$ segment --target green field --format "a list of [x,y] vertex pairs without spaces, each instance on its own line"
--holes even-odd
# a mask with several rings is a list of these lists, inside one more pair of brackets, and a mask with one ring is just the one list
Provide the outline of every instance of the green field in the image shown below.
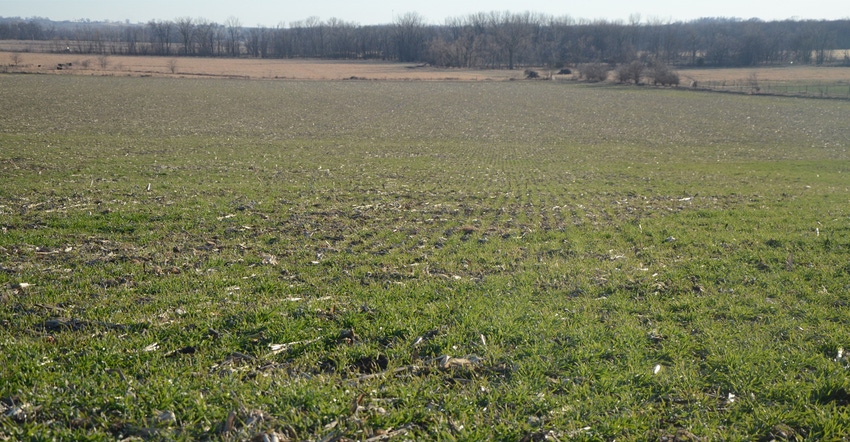
[[6,75],[0,83],[0,440],[275,440],[772,440],[847,440],[850,433],[850,295],[850,102],[542,82],[444,83],[414,82],[305,82]]

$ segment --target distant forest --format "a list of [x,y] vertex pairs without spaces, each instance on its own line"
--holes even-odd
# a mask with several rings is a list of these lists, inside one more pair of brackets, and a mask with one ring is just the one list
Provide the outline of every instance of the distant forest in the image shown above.
[[724,67],[791,64],[838,64],[850,66],[850,20],[818,21],[787,20],[766,22],[756,19],[706,18],[685,22],[642,20],[637,15],[628,21],[581,20],[530,13],[490,12],[449,19],[443,25],[430,25],[417,13],[402,14],[391,24],[365,26],[334,19],[324,20],[314,17],[271,28],[243,26],[235,17],[220,24],[200,18],[187,17],[136,24],[116,22],[56,21],[39,18],[0,18],[0,40],[42,41],[28,50],[101,54],[215,57],[370,59],[423,63],[447,67],[512,69],[525,66],[548,66],[557,68],[584,63],[625,64],[636,60],[667,65]]

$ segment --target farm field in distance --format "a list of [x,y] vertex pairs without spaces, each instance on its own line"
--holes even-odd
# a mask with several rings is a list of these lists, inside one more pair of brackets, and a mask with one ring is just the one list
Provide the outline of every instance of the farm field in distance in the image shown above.
[[273,81],[54,75],[2,75],[0,84],[0,299],[0,440],[428,440],[842,440],[850,427],[850,203],[849,102],[555,82]]
[[[197,78],[226,78],[290,80],[405,80],[438,81],[500,81],[523,78],[523,71],[437,68],[413,63],[401,63],[363,60],[359,61],[347,61],[304,59],[269,59],[143,56],[130,56],[112,55],[104,57],[95,54],[19,52],[4,52],[9,46],[9,42],[0,41],[0,63],[9,65],[4,68],[12,73],[111,76]],[[9,62],[15,54],[21,59],[17,64]],[[63,64],[63,69],[57,69],[59,64]]]
[[[113,55],[103,57],[96,54],[29,52],[17,52],[36,48],[29,46],[38,42],[0,41],[0,67],[11,73],[70,75],[195,78],[231,78],[277,80],[394,80],[417,81],[502,81],[524,79],[523,69],[465,69],[433,67],[419,64],[376,61],[348,61],[297,59],[212,58],[200,57],[131,56]],[[688,68],[678,70],[683,88],[693,80],[704,87],[735,90],[736,86],[750,86],[754,78],[764,92],[793,93],[787,88],[811,86],[811,95],[816,95],[816,86],[832,88],[830,95],[850,99],[850,70],[846,67],[806,66],[761,66],[749,68]],[[551,74],[553,79],[563,81],[575,79],[577,74],[556,75],[557,70],[543,67],[531,67],[545,77]],[[18,61],[13,63],[13,56],[18,56]],[[56,69],[60,63],[64,69]]]

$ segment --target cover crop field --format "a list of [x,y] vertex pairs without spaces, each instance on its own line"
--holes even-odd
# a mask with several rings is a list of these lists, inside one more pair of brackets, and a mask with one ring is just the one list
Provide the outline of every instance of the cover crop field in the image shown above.
[[850,422],[850,297],[850,102],[540,82],[318,82],[5,75],[0,87],[0,440],[422,440],[836,440],[848,437]]

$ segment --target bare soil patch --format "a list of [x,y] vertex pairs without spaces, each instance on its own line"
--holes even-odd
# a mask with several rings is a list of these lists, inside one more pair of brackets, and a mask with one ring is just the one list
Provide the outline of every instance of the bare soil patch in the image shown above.
[[[0,41],[0,72],[78,75],[178,77],[182,78],[205,77],[260,79],[323,80],[497,81],[516,80],[526,78],[522,70],[465,69],[441,68],[420,64],[373,61],[286,59],[249,59],[110,55],[105,57],[94,54],[26,52],[15,52],[25,48]],[[685,86],[694,80],[698,83],[713,82],[743,83],[751,80],[753,73],[759,81],[778,83],[811,82],[850,84],[850,67],[783,66],[779,67],[682,69],[678,70]],[[555,75],[556,79],[573,78]],[[541,74],[549,72],[544,69]]]
[[[54,74],[71,74],[119,76],[196,77],[214,77],[260,79],[331,80],[409,80],[432,81],[500,81],[523,78],[522,70],[488,70],[435,68],[427,65],[373,61],[341,61],[289,59],[239,59],[149,56],[107,56],[104,64],[101,56],[90,54],[21,53],[0,51],[0,65],[7,72]],[[20,57],[16,64],[13,60],[13,53]]]

